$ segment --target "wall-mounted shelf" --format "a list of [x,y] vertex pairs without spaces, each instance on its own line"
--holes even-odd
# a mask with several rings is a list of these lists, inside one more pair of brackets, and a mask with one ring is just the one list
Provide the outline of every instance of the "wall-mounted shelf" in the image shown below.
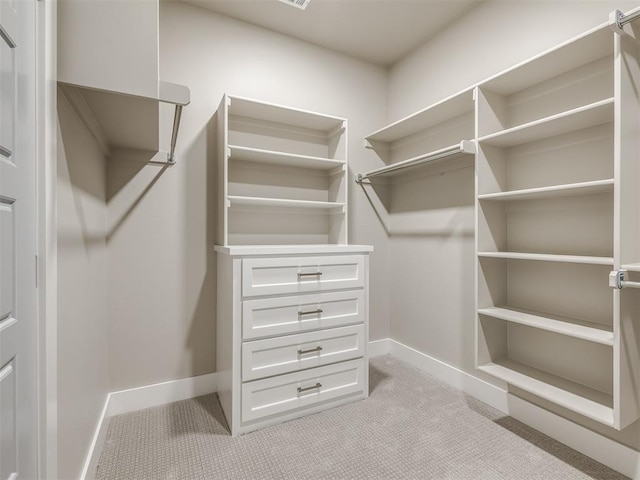
[[290,154],[276,151],[245,147],[233,145],[229,145],[229,161],[240,160],[273,165],[322,170],[340,169],[346,165],[346,161],[306,155]]
[[[90,130],[106,156],[110,156],[112,149],[121,148],[142,151],[147,160],[174,163],[176,144],[183,107],[190,103],[190,90],[185,86],[159,81],[159,2],[60,2],[58,18],[58,60],[57,78],[66,97]],[[166,148],[168,153],[160,154],[159,124],[165,113],[160,113],[162,103],[174,106],[171,140]],[[118,33],[114,35],[114,25],[118,25]]]
[[[65,96],[90,130],[106,156],[110,156],[112,149],[119,148],[160,153],[152,160],[171,163],[175,163],[175,149],[181,116],[182,108],[190,103],[190,92],[188,87],[159,81],[159,95],[152,97],[135,96],[112,91],[101,90],[64,83],[60,83],[61,90]],[[169,152],[161,153],[159,133],[160,106],[164,103],[175,107],[173,128]]]
[[355,180],[358,184],[366,180],[377,176],[386,177],[394,176],[402,171],[427,164],[446,159],[452,160],[467,155],[472,155],[476,153],[475,142],[464,140],[458,144],[421,155],[364,173],[357,174]]

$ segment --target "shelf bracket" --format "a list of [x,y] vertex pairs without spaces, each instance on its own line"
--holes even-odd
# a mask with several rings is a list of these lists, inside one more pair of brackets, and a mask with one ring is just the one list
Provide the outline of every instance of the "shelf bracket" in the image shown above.
[[167,162],[170,164],[175,164],[176,160],[175,155],[176,142],[180,124],[183,106],[176,104],[175,107],[174,119],[173,124],[171,142],[170,146],[170,150],[167,156]]
[[627,270],[618,270],[616,271],[611,271],[609,275],[609,286],[616,289],[620,290],[624,288],[636,288],[640,289],[640,282],[635,282],[627,281],[626,278]]

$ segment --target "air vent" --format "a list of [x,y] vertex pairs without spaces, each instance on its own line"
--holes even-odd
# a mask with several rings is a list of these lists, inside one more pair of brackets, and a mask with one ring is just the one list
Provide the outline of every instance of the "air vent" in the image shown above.
[[302,10],[305,10],[311,0],[278,0],[284,3],[290,5]]

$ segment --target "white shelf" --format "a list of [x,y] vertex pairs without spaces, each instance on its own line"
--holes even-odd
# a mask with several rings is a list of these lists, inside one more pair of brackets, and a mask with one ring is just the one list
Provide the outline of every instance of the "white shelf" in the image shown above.
[[304,128],[321,132],[328,136],[335,134],[337,130],[343,128],[346,120],[342,118],[279,105],[255,100],[242,97],[228,95],[230,103],[229,110],[230,115],[249,118],[268,122],[272,124],[277,123],[291,126],[297,128]]
[[576,338],[609,346],[613,346],[613,332],[606,330],[604,326],[599,325],[587,322],[583,322],[572,318],[557,316],[550,316],[549,314],[505,307],[493,307],[491,308],[483,308],[478,310],[479,314],[548,331]]
[[439,102],[413,114],[395,122],[365,137],[367,141],[380,142],[394,142],[411,135],[428,129],[450,119],[472,112],[474,107],[473,98],[473,90],[469,89],[445,99]]
[[479,200],[502,201],[512,201],[562,197],[569,196],[612,192],[614,185],[614,179],[607,179],[602,180],[560,185],[502,192],[477,195]]
[[593,29],[576,38],[572,39],[509,69],[483,82],[483,86],[496,94],[508,95],[538,84],[581,66],[609,55],[613,55],[613,35],[611,29],[606,26]]
[[237,206],[268,207],[300,208],[314,210],[344,210],[346,205],[344,203],[285,199],[257,197],[237,196],[227,196],[228,199],[232,207]]
[[477,367],[478,369],[521,389],[599,422],[612,426],[614,422],[613,411],[613,399],[610,395],[571,381],[510,360],[500,360]]
[[346,165],[345,160],[339,160],[274,151],[245,147],[233,145],[229,145],[230,155],[229,160],[241,160],[268,164],[291,167],[315,169],[320,170],[331,170]]
[[478,257],[520,260],[545,261],[550,262],[587,264],[613,266],[613,257],[582,256],[547,254],[529,253],[515,252],[478,252]]
[[610,98],[541,119],[481,137],[478,141],[487,144],[502,147],[509,147],[563,134],[570,132],[613,121],[614,103],[614,98]]
[[365,245],[342,245],[320,244],[312,245],[245,245],[215,246],[215,251],[218,252],[236,256],[271,255],[306,255],[325,254],[368,253],[373,251],[373,246]]
[[358,175],[358,181],[377,176],[388,177],[394,176],[400,174],[402,170],[425,165],[442,159],[452,160],[476,153],[476,147],[474,142],[467,140],[463,140],[458,144],[412,158],[363,173]]

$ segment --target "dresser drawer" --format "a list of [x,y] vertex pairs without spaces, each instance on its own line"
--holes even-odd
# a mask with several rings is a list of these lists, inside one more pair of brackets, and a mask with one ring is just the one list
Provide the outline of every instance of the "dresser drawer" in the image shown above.
[[256,258],[244,259],[242,265],[242,294],[246,297],[252,296],[310,292],[317,291],[354,288],[362,288],[364,284],[364,257],[360,255],[342,255],[338,256],[282,257],[272,258]]
[[365,331],[363,324],[273,338],[244,343],[242,347],[242,381],[247,381],[348,360],[364,356]]
[[242,312],[242,323],[243,339],[253,339],[269,336],[298,333],[316,329],[340,326],[365,322],[365,295],[363,290],[351,290],[353,291],[333,292],[283,297],[253,299],[243,301]]
[[358,359],[269,378],[242,384],[242,421],[246,422],[303,407],[307,407],[348,395],[363,393],[364,385],[364,359]]

